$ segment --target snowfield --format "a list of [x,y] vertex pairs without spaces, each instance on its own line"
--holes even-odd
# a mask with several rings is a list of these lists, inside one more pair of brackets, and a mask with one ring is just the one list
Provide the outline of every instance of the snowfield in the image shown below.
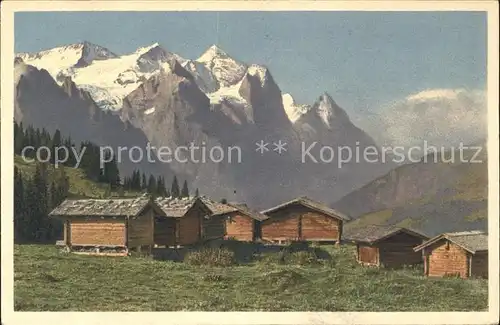
[[[119,56],[104,47],[86,42],[70,45],[34,53],[21,53],[17,55],[27,64],[46,70],[60,85],[66,77],[70,77],[77,87],[88,92],[93,99],[101,108],[116,111],[121,109],[123,105],[123,99],[148,79],[161,73],[172,73],[171,64],[174,59],[193,76],[195,82],[210,100],[211,104],[225,103],[235,108],[249,111],[250,104],[239,93],[243,80],[247,74],[260,81],[260,86],[264,87],[269,77],[269,70],[262,65],[241,63],[230,56],[224,51],[215,45],[210,46],[200,57],[194,60],[187,59],[166,50],[157,43],[138,48],[135,52]],[[311,105],[296,105],[291,94],[283,94],[284,110],[293,124],[311,109]],[[318,112],[327,126],[332,113],[327,105],[320,105]],[[154,107],[143,112],[147,115],[154,113]]]

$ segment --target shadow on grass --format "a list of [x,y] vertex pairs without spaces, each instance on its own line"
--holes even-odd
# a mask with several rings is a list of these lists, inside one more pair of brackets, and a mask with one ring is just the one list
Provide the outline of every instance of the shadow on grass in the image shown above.
[[156,260],[164,260],[181,262],[185,260],[188,254],[205,250],[220,250],[229,251],[233,253],[235,264],[245,264],[257,261],[261,261],[271,257],[276,260],[282,259],[284,263],[288,256],[298,257],[298,260],[310,259],[319,260],[332,260],[331,254],[321,247],[312,247],[308,242],[294,242],[288,245],[281,245],[253,242],[246,242],[234,240],[226,240],[219,239],[212,240],[196,245],[177,248],[154,248],[152,251],[153,258]]

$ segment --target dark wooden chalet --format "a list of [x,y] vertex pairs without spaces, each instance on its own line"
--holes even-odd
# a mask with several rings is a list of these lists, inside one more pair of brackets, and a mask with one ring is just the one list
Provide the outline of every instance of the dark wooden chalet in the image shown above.
[[155,217],[154,238],[155,245],[162,246],[190,245],[206,239],[221,238],[224,236],[224,229],[222,223],[217,224],[213,223],[210,217],[213,213],[203,202],[200,198],[193,197],[185,198],[157,198],[155,201],[163,213]]
[[143,196],[138,198],[128,199],[69,199],[64,201],[49,214],[50,217],[57,218],[63,221],[63,243],[70,251],[78,251],[102,253],[110,253],[125,255],[132,250],[150,250],[154,243],[153,231],[154,216],[163,213],[150,197]]
[[390,226],[370,225],[365,227],[353,228],[347,227],[342,240],[356,244],[356,258],[359,263],[366,265],[382,266],[393,268],[400,267],[404,265],[413,265],[422,263],[421,255],[413,250],[413,248],[429,238],[418,232],[405,228]]
[[224,239],[233,239],[241,241],[253,241],[260,238],[260,230],[261,222],[269,218],[265,215],[249,208],[244,204],[231,203],[227,204],[218,203],[206,198],[202,198],[203,202],[208,206],[213,213],[211,219],[213,223],[219,225],[221,221],[224,227]]
[[342,231],[344,222],[349,220],[349,217],[341,213],[318,202],[312,200],[306,197],[301,197],[266,210],[262,211],[261,213],[268,216],[269,218],[261,222],[261,232],[263,240],[278,242],[287,241],[304,241],[327,242],[334,242],[339,243],[342,235]]
[[488,278],[488,237],[487,233],[480,231],[468,231],[466,232],[444,233],[433,238],[414,248],[415,252],[422,252],[424,263],[424,274],[428,276],[434,276],[438,277],[447,276],[459,276],[466,279],[470,276]]

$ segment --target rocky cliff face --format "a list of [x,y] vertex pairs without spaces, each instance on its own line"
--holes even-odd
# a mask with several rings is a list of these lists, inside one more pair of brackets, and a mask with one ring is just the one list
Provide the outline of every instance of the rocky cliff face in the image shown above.
[[[15,97],[15,120],[19,122],[37,127],[45,127],[50,133],[58,129],[66,136],[70,136],[77,144],[81,141],[91,141],[102,146],[112,146],[116,152],[117,146],[130,147],[135,145],[145,148],[148,140],[142,131],[134,127],[128,122],[121,121],[119,117],[107,112],[103,112],[95,103],[87,92],[77,88],[70,78],[66,78],[60,87],[46,70],[41,70],[18,61],[15,67],[16,92]],[[131,162],[128,155],[124,154],[121,166],[122,173],[130,173],[135,167],[150,171],[154,174],[170,174],[169,169],[144,162],[137,165]]]

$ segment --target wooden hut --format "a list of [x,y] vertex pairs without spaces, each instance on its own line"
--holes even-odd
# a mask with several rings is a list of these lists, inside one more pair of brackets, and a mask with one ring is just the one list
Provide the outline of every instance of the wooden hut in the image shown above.
[[445,233],[432,238],[413,249],[416,253],[422,251],[424,263],[424,274],[428,276],[434,276],[438,277],[447,276],[459,276],[463,278],[467,278],[471,276],[488,278],[488,237],[487,233],[480,231],[468,231],[464,232]]
[[70,250],[90,253],[113,254],[125,255],[134,250],[150,250],[154,243],[153,236],[153,224],[154,216],[163,213],[147,195],[139,198],[127,199],[69,199],[64,201],[48,215],[59,219],[64,223],[63,238],[63,243]]
[[405,228],[390,226],[371,225],[363,227],[355,228],[351,229],[347,226],[343,239],[356,245],[356,260],[360,263],[366,265],[380,266],[382,265],[386,267],[395,268],[405,265],[413,265],[422,263],[421,255],[412,249],[416,246],[422,244],[428,237],[416,231]]
[[266,210],[262,211],[261,213],[268,216],[268,219],[262,221],[261,226],[262,239],[275,242],[290,241],[334,242],[339,243],[342,235],[343,223],[349,220],[347,216],[318,202],[312,200],[306,197],[301,197]]
[[247,205],[234,203],[224,204],[213,201],[207,198],[202,198],[203,202],[212,210],[212,223],[219,225],[221,221],[224,226],[224,239],[233,239],[241,241],[253,241],[260,238],[260,225],[262,221],[268,219],[267,216],[259,212],[250,209]]
[[224,229],[222,224],[216,225],[211,222],[212,211],[206,206],[200,198],[193,197],[183,198],[157,198],[155,201],[162,211],[162,214],[157,215],[155,219],[154,236],[155,245],[160,246],[173,246],[194,244],[202,240],[207,239],[220,238],[224,236]]

